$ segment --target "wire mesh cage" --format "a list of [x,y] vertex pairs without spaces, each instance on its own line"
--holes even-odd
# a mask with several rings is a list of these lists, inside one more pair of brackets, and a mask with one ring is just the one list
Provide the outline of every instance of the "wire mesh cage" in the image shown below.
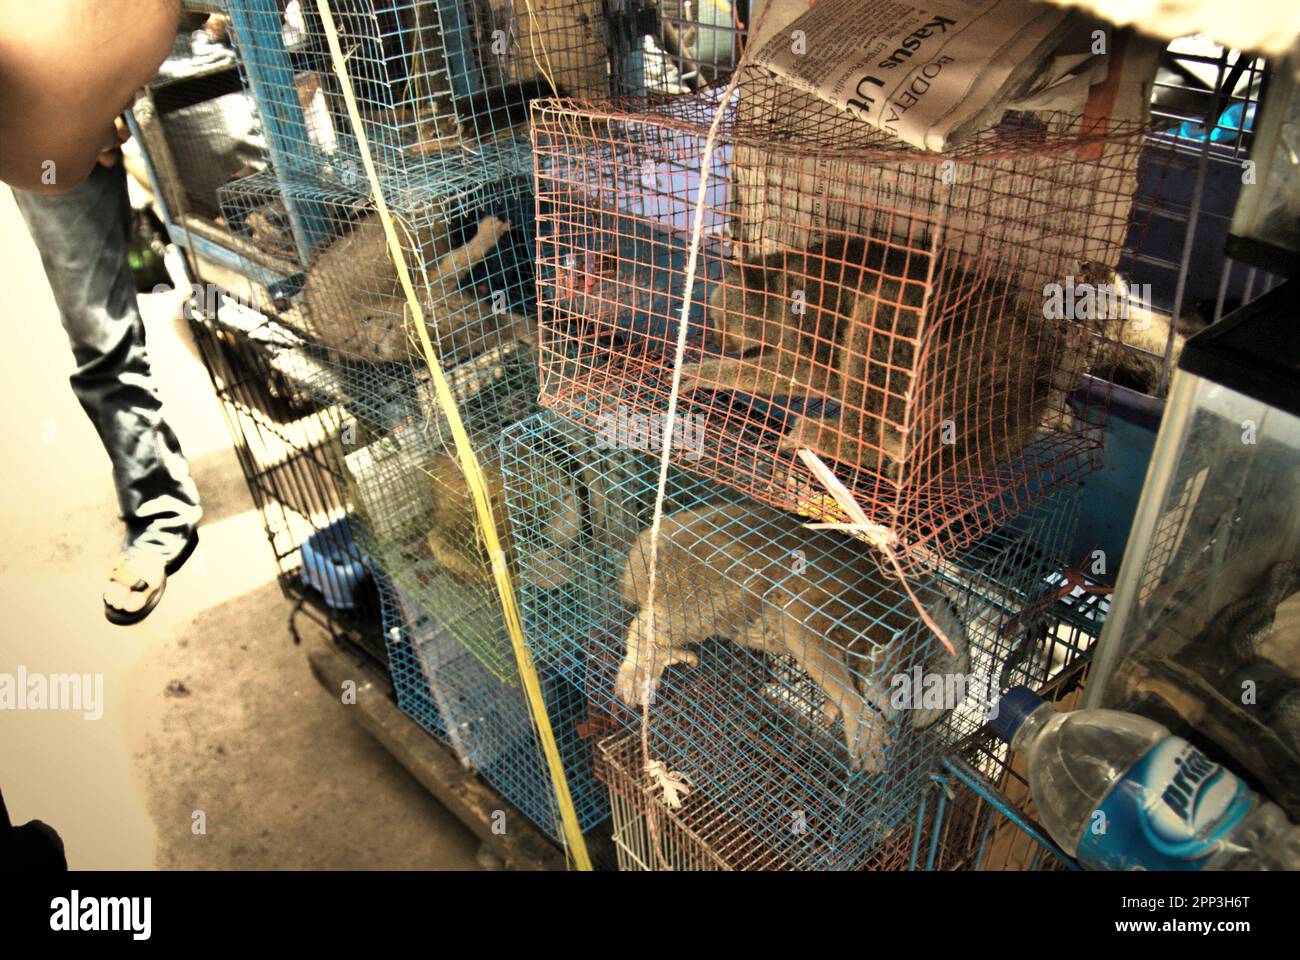
[[[367,551],[392,584],[424,609],[436,611],[443,626],[497,679],[513,683],[517,668],[506,631],[490,561],[474,510],[471,491],[462,470],[446,417],[435,409],[426,374],[400,380],[369,364],[339,370],[341,422],[330,451],[345,482],[347,502],[364,522]],[[506,563],[514,569],[496,449],[498,434],[507,424],[535,411],[531,371],[489,355],[451,371],[451,384],[488,484],[497,526],[505,538]]]
[[[221,191],[223,213],[230,228],[252,248],[280,261],[287,273],[268,284],[283,321],[343,362],[407,363],[420,356],[410,314],[381,222],[367,193],[344,188],[323,188],[317,183],[290,181],[264,174],[233,183]],[[415,283],[433,346],[443,364],[450,367],[484,353],[535,340],[532,252],[533,217],[531,184],[523,176],[508,173],[508,162],[473,164],[447,160],[424,180],[407,182],[403,191],[388,198],[406,263]],[[265,257],[249,269],[269,266]]]
[[[829,113],[814,100],[747,77],[735,102],[721,105],[717,89],[661,101],[624,100],[598,107],[551,101],[534,105],[543,404],[591,428],[623,405],[637,415],[662,415],[667,404],[680,313],[688,316],[688,353],[681,384],[682,412],[703,422],[703,455],[675,451],[674,462],[779,507],[842,522],[795,450],[808,447],[830,463],[872,518],[896,531],[911,559],[927,560],[973,541],[1094,465],[1108,394],[1076,390],[1085,372],[1106,373],[1128,302],[1123,276],[1140,223],[1130,226],[1143,131],[1135,126],[1078,117],[1012,115],[948,155],[918,152],[883,134],[864,133],[854,118]],[[719,108],[726,115],[709,165],[699,262],[689,304],[684,303],[690,224],[704,164],[708,126]],[[1086,289],[1092,307],[1079,309],[1073,295]]]
[[675,94],[702,89],[725,79],[736,65],[746,33],[740,6],[723,0],[658,0],[647,5],[653,14],[653,27],[643,41],[643,65],[646,90]]
[[[523,133],[531,98],[561,94],[585,99],[607,96],[622,70],[619,50],[611,50],[602,2],[593,0],[333,0],[330,10],[369,146],[382,175],[397,184],[447,153],[476,152],[485,141]],[[245,81],[261,109],[274,162],[283,174],[362,178],[355,134],[330,54],[325,24],[314,0],[230,0],[230,12]]]
[[[447,744],[467,768],[472,768],[532,822],[558,841],[561,835],[551,778],[528,713],[527,701],[520,686],[503,683],[459,642],[452,625],[428,613],[415,598],[389,582],[381,583],[384,628],[399,707],[436,738]],[[577,686],[565,678],[542,674],[543,692],[581,830],[588,830],[607,819],[609,811],[605,789],[594,777],[592,752],[584,724],[587,706]]]
[[[647,701],[650,755],[687,778],[767,847],[772,858],[804,868],[859,869],[913,813],[943,744],[982,724],[980,702],[999,681],[1045,670],[1052,652],[1039,633],[1001,630],[1042,589],[1070,526],[1070,511],[1057,505],[1019,531],[1009,530],[930,576],[912,580],[911,589],[953,644],[952,653],[922,624],[911,598],[876,566],[867,547],[835,532],[807,530],[800,520],[684,470],[670,470],[653,607],[646,596],[650,526],[658,475],[657,461],[616,425],[596,436],[548,413],[505,430],[502,461],[528,644],[536,666],[580,681],[593,711],[616,729],[639,732]],[[537,483],[546,471],[576,478],[578,522],[574,537],[572,486]]]
[[[408,133],[401,96],[417,96],[404,85],[398,97],[390,73],[403,50],[420,54],[403,78],[461,82],[462,71],[440,61],[439,30],[456,3],[406,3],[379,9],[373,4],[334,5],[342,33],[372,37],[347,58],[367,115],[362,128],[377,152],[381,184],[425,323],[433,355],[426,355],[368,183],[355,166],[331,162],[313,167],[288,164],[223,189],[222,210],[231,229],[253,252],[249,269],[260,268],[277,320],[300,336],[323,368],[317,381],[322,402],[338,403],[344,415],[332,452],[351,504],[365,524],[370,554],[391,582],[425,609],[436,610],[443,625],[497,678],[512,683],[516,668],[474,499],[435,387],[431,364],[441,369],[484,471],[499,530],[509,544],[496,461],[496,436],[505,425],[536,410],[532,181],[523,171],[531,161],[527,143],[506,137],[481,140],[473,151],[424,152],[415,166],[384,156],[384,148]],[[265,108],[267,90],[260,55],[276,56],[275,37],[245,31],[241,50],[249,83]],[[549,27],[568,22],[569,5],[532,8],[533,24]],[[311,47],[327,63],[317,21],[290,48]],[[545,59],[540,34],[524,41]],[[337,139],[351,122],[341,114],[333,128]],[[375,98],[383,95],[394,102],[376,112]]]
[[381,663],[387,662],[384,642],[373,622],[379,611],[363,558],[349,528],[343,485],[328,451],[343,416],[333,403],[322,403],[299,376],[305,363],[290,332],[222,297],[219,309],[210,310],[201,305],[187,312],[191,328],[227,420],[234,447],[254,503],[262,519],[282,590],[335,636],[343,637]]
[[[927,809],[917,820],[922,825],[916,863],[930,870],[1054,870],[1077,869],[1077,864],[1051,840],[1045,829],[1039,824],[1029,787],[1024,759],[987,731],[980,731],[963,740],[946,758],[933,783]],[[1062,665],[1039,690],[1040,695],[1063,712],[1079,707],[1090,664],[1088,653],[1098,637],[1100,623],[1093,623],[1088,630],[1071,625],[1067,609],[1064,618],[1055,626],[1058,632],[1071,632],[1071,647],[1079,653]]]
[[[1050,839],[1037,823],[1021,759],[981,728],[974,730],[955,745],[928,779],[913,817],[889,838],[861,866],[868,870],[1059,870],[1073,867],[1073,862]],[[638,735],[623,733],[606,738],[597,745],[604,760],[601,770],[610,792],[612,831],[619,870],[785,870],[793,867],[741,821],[701,792],[690,793],[676,806],[669,804],[652,779],[645,774]],[[1097,635],[1097,624],[1089,631],[1074,625],[1071,604],[1059,601],[1044,614],[1064,648],[1045,683],[1034,683],[1044,697],[1068,710],[1076,703],[1088,662],[1086,656]]]
[[[660,790],[642,772],[640,743],[635,735],[623,734],[603,740],[597,745],[604,759],[612,814],[612,835],[619,871],[687,870],[692,871],[760,871],[797,869],[767,842],[758,834],[701,793],[691,793],[676,808],[666,803]],[[906,824],[883,842],[859,869],[884,871],[907,868],[913,825]]]
[[[218,214],[217,189],[230,180],[264,168],[265,151],[255,106],[242,87],[234,53],[225,31],[204,29],[207,13],[193,13],[182,16],[172,48],[153,79],[142,91],[132,109],[132,120],[151,161],[152,186],[159,192],[170,216],[178,222],[194,216],[202,224],[213,226]],[[220,11],[221,3],[213,3],[213,12]]]

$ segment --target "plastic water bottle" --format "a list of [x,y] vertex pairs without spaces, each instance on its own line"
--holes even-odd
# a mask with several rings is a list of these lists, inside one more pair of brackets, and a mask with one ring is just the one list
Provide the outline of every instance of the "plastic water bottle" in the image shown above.
[[1003,696],[990,729],[1027,758],[1031,794],[1042,824],[1061,848],[1089,869],[1208,870],[1300,869],[1300,828],[1290,823],[1281,808],[1260,798],[1239,778],[1155,721],[1124,712],[1097,709],[1060,713],[1025,687],[1015,687]]

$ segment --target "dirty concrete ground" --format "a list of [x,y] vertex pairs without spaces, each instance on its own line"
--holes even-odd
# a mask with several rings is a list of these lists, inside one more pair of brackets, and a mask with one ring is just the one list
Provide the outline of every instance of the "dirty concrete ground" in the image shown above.
[[107,456],[67,384],[73,364],[41,266],[8,190],[0,187],[0,256],[7,334],[0,360],[0,436],[5,461],[0,490],[0,672],[103,674],[103,718],[89,719],[82,713],[33,709],[0,711],[0,786],[15,822],[43,819],[62,833],[73,869],[224,868],[473,868],[477,841],[378,746],[312,678],[302,648],[293,645],[288,627],[291,605],[276,585],[273,559],[234,455],[225,422],[173,294],[141,298],[153,364],[170,420],[188,455],[206,507],[201,547],[170,583],[158,609],[143,623],[126,629],[110,626],[102,616],[101,582],[121,541]]

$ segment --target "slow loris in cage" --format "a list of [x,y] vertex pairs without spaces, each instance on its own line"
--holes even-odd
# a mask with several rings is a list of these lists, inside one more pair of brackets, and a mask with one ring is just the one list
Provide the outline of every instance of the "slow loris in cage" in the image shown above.
[[912,726],[923,729],[943,715],[946,709],[900,709],[892,703],[891,679],[919,665],[924,672],[968,672],[970,663],[964,625],[957,605],[944,591],[924,591],[928,612],[946,633],[958,655],[954,658],[920,622],[912,602],[900,588],[886,582],[857,542],[837,535],[809,531],[793,516],[759,504],[712,504],[678,511],[664,517],[658,551],[656,595],[653,610],[648,605],[649,528],[640,533],[629,554],[621,580],[622,598],[638,610],[626,636],[626,652],[615,682],[618,696],[632,706],[653,701],[663,670],[674,664],[698,665],[692,646],[711,638],[726,638],[753,650],[793,658],[827,697],[826,716],[840,719],[852,767],[879,767],[890,729],[905,711]]
[[[1049,414],[1066,412],[1065,394],[1076,385],[1081,370],[1065,356],[1085,354],[1077,329],[1052,335],[1002,280],[975,277],[954,266],[930,272],[930,258],[874,239],[828,235],[806,251],[779,251],[760,258],[729,261],[708,302],[709,323],[724,351],[742,356],[712,357],[683,367],[682,389],[723,389],[796,398],[823,398],[839,402],[839,415],[792,417],[779,446],[784,453],[806,446],[826,458],[898,479],[904,459],[917,447],[938,450],[942,460],[928,474],[986,471],[1021,451],[1041,425],[1055,426]],[[906,434],[919,416],[926,429],[947,430],[941,439]],[[908,411],[917,402],[923,380],[933,391],[920,410]],[[923,311],[929,317],[923,345],[921,326]]]
[[[456,456],[441,453],[426,467],[433,490],[433,508],[425,541],[435,563],[454,578],[464,583],[491,582],[494,573],[482,536],[469,484]],[[549,590],[569,582],[574,578],[575,545],[581,532],[582,518],[578,494],[571,477],[555,463],[547,460],[532,463],[529,479],[534,532],[527,581],[530,586]],[[516,544],[506,508],[504,476],[499,464],[490,459],[479,460],[491,501],[492,514],[508,567],[517,572]]]
[[[370,213],[357,222],[348,234],[337,239],[319,252],[308,271],[303,293],[317,340],[324,346],[376,363],[410,360],[414,348],[406,330],[410,312],[377,213]],[[487,256],[510,227],[509,221],[488,215],[479,222],[476,232],[467,242],[448,251],[444,224],[439,223],[404,241],[415,245],[406,251],[417,293],[421,298],[430,337],[445,363],[452,365],[509,342],[536,343],[534,320],[505,310],[461,287],[466,275]]]

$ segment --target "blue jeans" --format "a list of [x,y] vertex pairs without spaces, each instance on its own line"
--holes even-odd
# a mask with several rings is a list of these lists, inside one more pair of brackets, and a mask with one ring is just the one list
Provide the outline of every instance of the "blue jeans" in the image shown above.
[[73,390],[95,427],[110,458],[122,518],[126,527],[125,549],[150,551],[170,562],[182,552],[201,515],[198,494],[176,436],[165,421],[146,352],[144,327],[136,301],[135,284],[126,256],[129,209],[124,168],[120,161],[112,167],[95,166],[85,182],[64,195],[48,196],[12,191],[40,255],[78,368],[70,378]]

